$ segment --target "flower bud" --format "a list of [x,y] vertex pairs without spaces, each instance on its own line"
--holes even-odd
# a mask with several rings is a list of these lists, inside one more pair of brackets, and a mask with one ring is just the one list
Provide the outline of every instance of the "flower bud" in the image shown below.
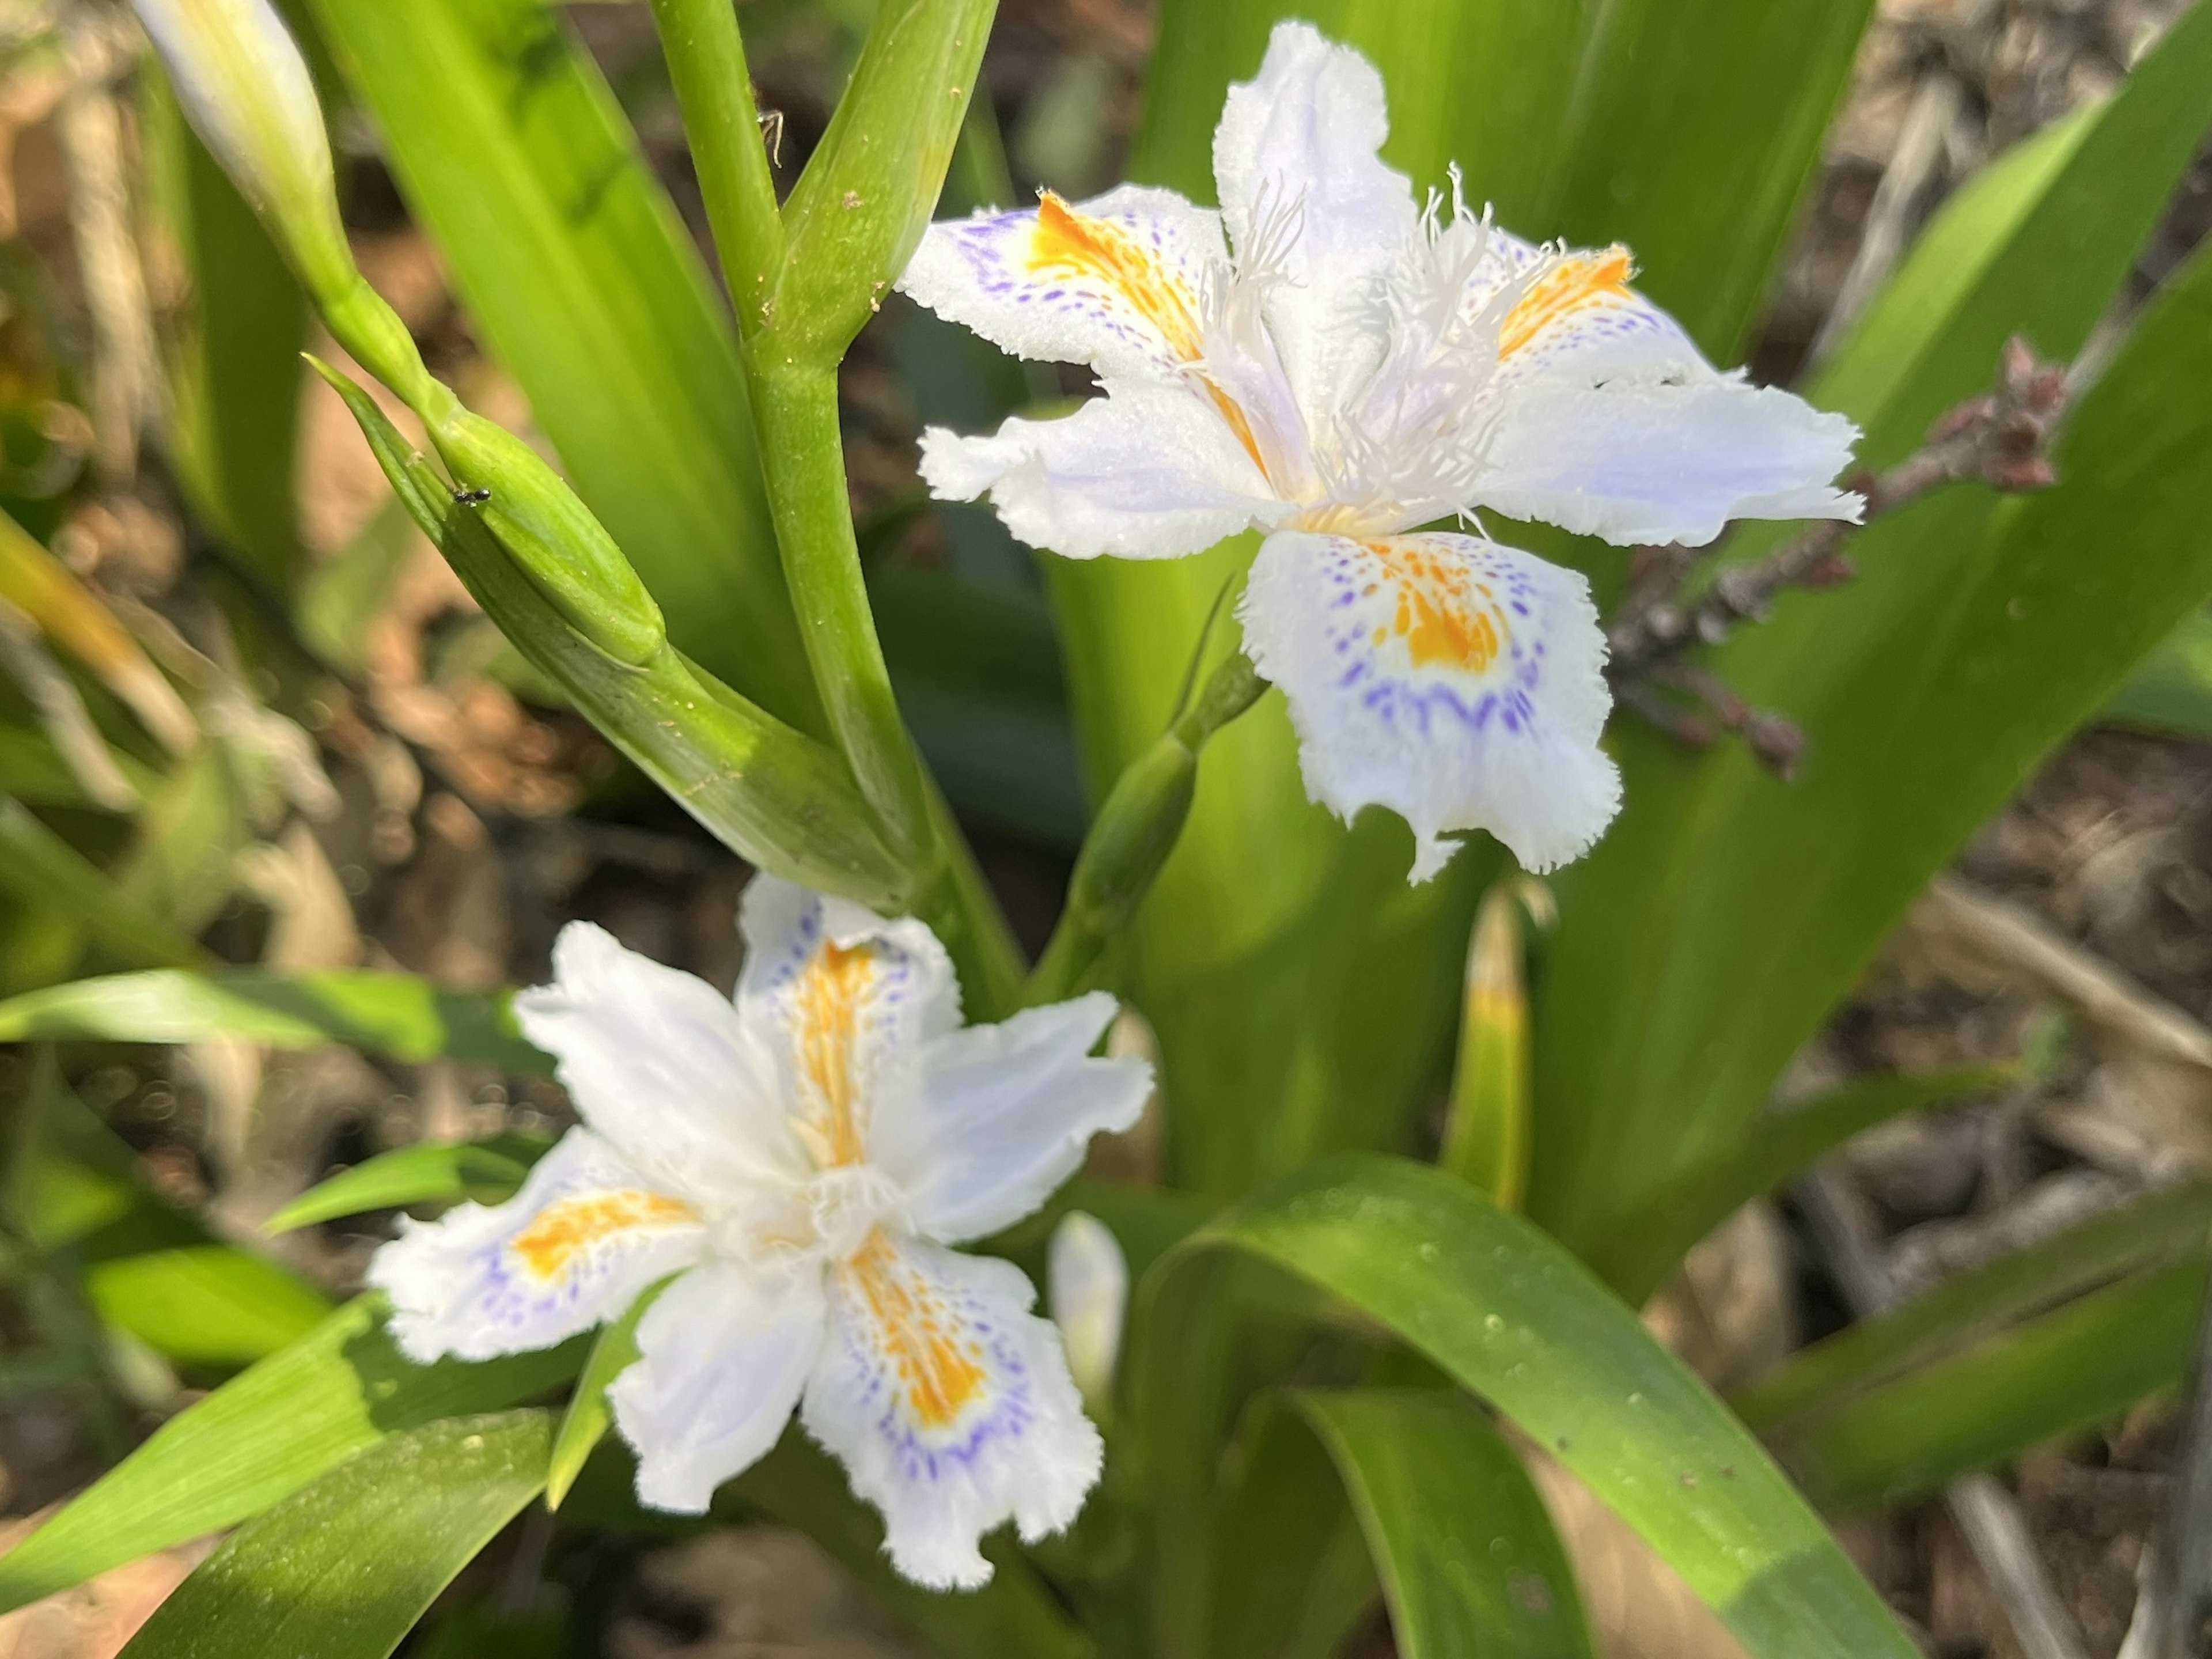
[[467,489],[483,492],[475,504],[497,538],[569,623],[610,655],[631,665],[643,663],[659,650],[665,635],[662,615],[644,585],[604,527],[545,461],[524,441],[491,421],[458,407],[429,434],[455,479]]
[[339,216],[328,139],[310,73],[294,40],[267,0],[133,0],[135,9],[168,70],[182,107],[202,139],[289,256],[305,284],[320,302],[343,294],[355,283],[355,268]]
[[1127,1262],[1114,1234],[1094,1217],[1079,1211],[1067,1213],[1053,1233],[1048,1252],[1048,1291],[1052,1316],[1060,1334],[1071,1375],[1092,1415],[1102,1418],[1109,1414],[1129,1286]]

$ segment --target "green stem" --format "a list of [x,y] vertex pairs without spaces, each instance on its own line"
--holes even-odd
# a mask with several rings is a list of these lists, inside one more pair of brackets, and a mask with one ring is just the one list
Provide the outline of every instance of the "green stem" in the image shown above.
[[732,0],[652,0],[653,11],[676,94],[711,228],[743,338],[750,343],[770,317],[775,283],[784,257],[784,230]]
[[1166,731],[1123,771],[1096,819],[1078,858],[1061,915],[1026,988],[1024,1000],[1033,1006],[1072,995],[1114,936],[1128,924],[1172,850],[1191,809],[1199,755],[1213,733],[1250,708],[1267,687],[1241,650],[1222,661]]
[[862,794],[877,814],[892,851],[924,875],[939,854],[921,764],[901,720],[867,598],[850,512],[839,422],[836,371],[778,363],[756,366],[752,379],[761,456],[786,575],[814,678]]

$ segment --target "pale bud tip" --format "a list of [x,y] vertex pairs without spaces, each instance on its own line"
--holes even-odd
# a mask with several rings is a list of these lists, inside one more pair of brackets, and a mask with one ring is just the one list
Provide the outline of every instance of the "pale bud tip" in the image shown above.
[[1129,1280],[1126,1259],[1113,1233],[1096,1218],[1080,1211],[1069,1212],[1057,1226],[1049,1243],[1047,1267],[1048,1291],[1052,1316],[1060,1334],[1071,1374],[1088,1407],[1102,1414],[1110,1399],[1128,1297]]

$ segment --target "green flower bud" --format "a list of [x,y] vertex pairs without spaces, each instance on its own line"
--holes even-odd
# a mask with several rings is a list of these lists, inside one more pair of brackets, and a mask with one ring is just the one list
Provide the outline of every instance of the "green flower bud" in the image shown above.
[[458,406],[430,431],[431,439],[463,490],[479,495],[471,504],[532,580],[570,623],[609,654],[626,663],[641,664],[656,653],[665,637],[662,614],[634,569],[598,520],[534,449],[498,424]]

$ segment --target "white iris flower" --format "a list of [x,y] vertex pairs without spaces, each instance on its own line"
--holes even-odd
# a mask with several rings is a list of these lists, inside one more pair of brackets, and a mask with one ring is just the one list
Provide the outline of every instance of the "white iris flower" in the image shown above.
[[553,1056],[582,1121],[541,1161],[515,1198],[494,1208],[465,1204],[381,1249],[368,1276],[392,1299],[393,1334],[410,1358],[481,1358],[549,1346],[622,1313],[653,1282],[679,1273],[639,1322],[640,1358],[610,1389],[617,1426],[637,1453],[640,1499],[661,1510],[703,1512],[715,1487],[768,1452],[797,1407],[808,1433],[845,1463],[856,1493],[882,1510],[893,1565],[924,1585],[969,1587],[990,1577],[979,1538],[1010,1517],[1031,1542],[1072,1522],[1101,1468],[1101,1438],[1084,1413],[1054,1327],[1031,1314],[1033,1287],[1014,1266],[945,1248],[996,1232],[1031,1212],[1073,1172],[1092,1133],[1132,1125],[1151,1088],[1144,1061],[1089,1058],[1117,1006],[1104,993],[1022,1012],[1000,1025],[961,1028],[958,987],[943,947],[919,921],[884,921],[860,907],[760,875],[748,889],[741,921],[749,951],[733,1006],[702,981],[627,951],[596,927],[570,924],[555,946],[556,982],[515,999],[523,1031]]
[[1213,143],[1219,212],[1160,189],[1128,185],[1075,207],[1047,192],[1036,209],[933,224],[899,286],[917,301],[1018,356],[1090,365],[1107,394],[1058,421],[1009,420],[991,437],[924,434],[922,473],[940,497],[991,500],[1016,537],[1071,557],[1186,556],[1251,526],[1267,531],[1240,612],[1254,663],[1286,693],[1310,794],[1346,818],[1373,803],[1403,815],[1418,836],[1413,879],[1433,876],[1455,849],[1444,833],[1486,828],[1537,872],[1585,852],[1618,808],[1619,774],[1597,744],[1609,707],[1598,619],[1582,576],[1475,535],[1413,531],[1485,507],[1623,543],[1709,543],[1731,518],[1857,517],[1860,499],[1832,488],[1856,435],[1849,421],[1712,368],[1674,321],[1634,293],[1628,252],[1535,247],[1469,214],[1457,196],[1417,207],[1408,180],[1377,158],[1388,127],[1381,77],[1364,58],[1301,23],[1278,25],[1256,80],[1231,88]]

